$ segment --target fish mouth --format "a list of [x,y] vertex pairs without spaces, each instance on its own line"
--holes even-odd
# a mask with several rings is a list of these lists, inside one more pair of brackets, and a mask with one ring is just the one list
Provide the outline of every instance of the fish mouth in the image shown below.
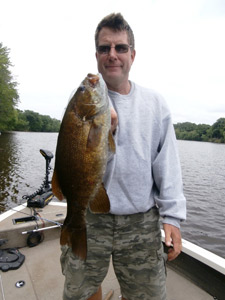
[[89,84],[93,87],[97,87],[96,86],[98,83],[100,79],[98,75],[93,74],[89,73],[87,76]]
[[105,111],[109,106],[107,88],[102,76],[100,73],[96,74],[89,73],[81,84],[77,91],[78,95],[75,105],[74,109],[76,116],[80,118],[83,121],[91,120],[97,116]]

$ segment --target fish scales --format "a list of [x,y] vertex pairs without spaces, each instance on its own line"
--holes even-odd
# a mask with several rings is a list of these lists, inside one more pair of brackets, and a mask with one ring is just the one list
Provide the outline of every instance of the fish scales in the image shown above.
[[74,254],[85,260],[87,253],[86,228],[86,222],[85,217],[88,206],[93,213],[108,213],[110,209],[110,203],[102,182],[106,167],[109,152],[115,152],[115,146],[111,131],[111,120],[107,89],[105,84],[100,74],[96,75],[88,74],[70,101],[65,112],[61,125],[58,137],[55,160],[55,165],[52,182],[52,191],[59,200],[67,199],[67,215],[62,228],[60,240],[61,245],[67,245],[72,247]]

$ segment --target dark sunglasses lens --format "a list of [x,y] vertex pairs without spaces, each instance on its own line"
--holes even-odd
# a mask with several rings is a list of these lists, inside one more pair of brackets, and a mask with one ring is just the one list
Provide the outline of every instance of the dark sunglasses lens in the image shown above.
[[[129,48],[129,45],[123,44],[119,44],[115,46],[115,49],[117,53],[127,53]],[[98,53],[103,54],[108,54],[110,52],[111,48],[111,46],[107,45],[99,45],[97,49]]]
[[120,53],[124,53],[128,52],[129,46],[125,44],[119,44],[115,46],[115,48],[116,52]]
[[110,52],[110,46],[106,45],[103,45],[98,47],[98,52],[101,54],[105,54]]

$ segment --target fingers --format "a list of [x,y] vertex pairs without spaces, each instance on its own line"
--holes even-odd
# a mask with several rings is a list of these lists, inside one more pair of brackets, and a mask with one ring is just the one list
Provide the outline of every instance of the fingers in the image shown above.
[[166,226],[169,224],[164,224],[165,226],[164,225],[165,237],[165,243],[167,247],[170,247],[172,243],[171,233],[171,229],[170,226]]
[[178,257],[178,256],[181,252],[181,249],[176,248],[172,247],[170,249],[169,247],[168,254],[168,261],[171,261]]
[[[165,243],[167,247],[170,247],[168,251],[168,261],[172,261],[173,260],[181,253],[182,247],[182,241],[181,236],[180,229],[172,225],[168,224],[164,224],[163,227],[164,227],[165,235]],[[174,247],[171,247],[172,246]]]
[[117,125],[118,125],[118,119],[116,111],[111,107],[111,130],[113,134],[115,133]]

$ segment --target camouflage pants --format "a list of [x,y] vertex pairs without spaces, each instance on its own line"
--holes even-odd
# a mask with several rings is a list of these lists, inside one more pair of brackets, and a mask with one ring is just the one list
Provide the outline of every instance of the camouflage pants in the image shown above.
[[62,247],[61,263],[63,273],[65,276],[65,282],[63,300],[86,300],[98,290],[107,273],[111,254],[115,273],[118,279],[123,297],[129,300],[166,300],[166,271],[162,245],[158,211],[155,207],[150,210],[145,213],[140,213],[132,215],[119,216],[110,214],[104,215],[97,215],[87,212],[87,236],[88,248],[87,259],[85,262],[75,257],[70,248],[66,246]]

